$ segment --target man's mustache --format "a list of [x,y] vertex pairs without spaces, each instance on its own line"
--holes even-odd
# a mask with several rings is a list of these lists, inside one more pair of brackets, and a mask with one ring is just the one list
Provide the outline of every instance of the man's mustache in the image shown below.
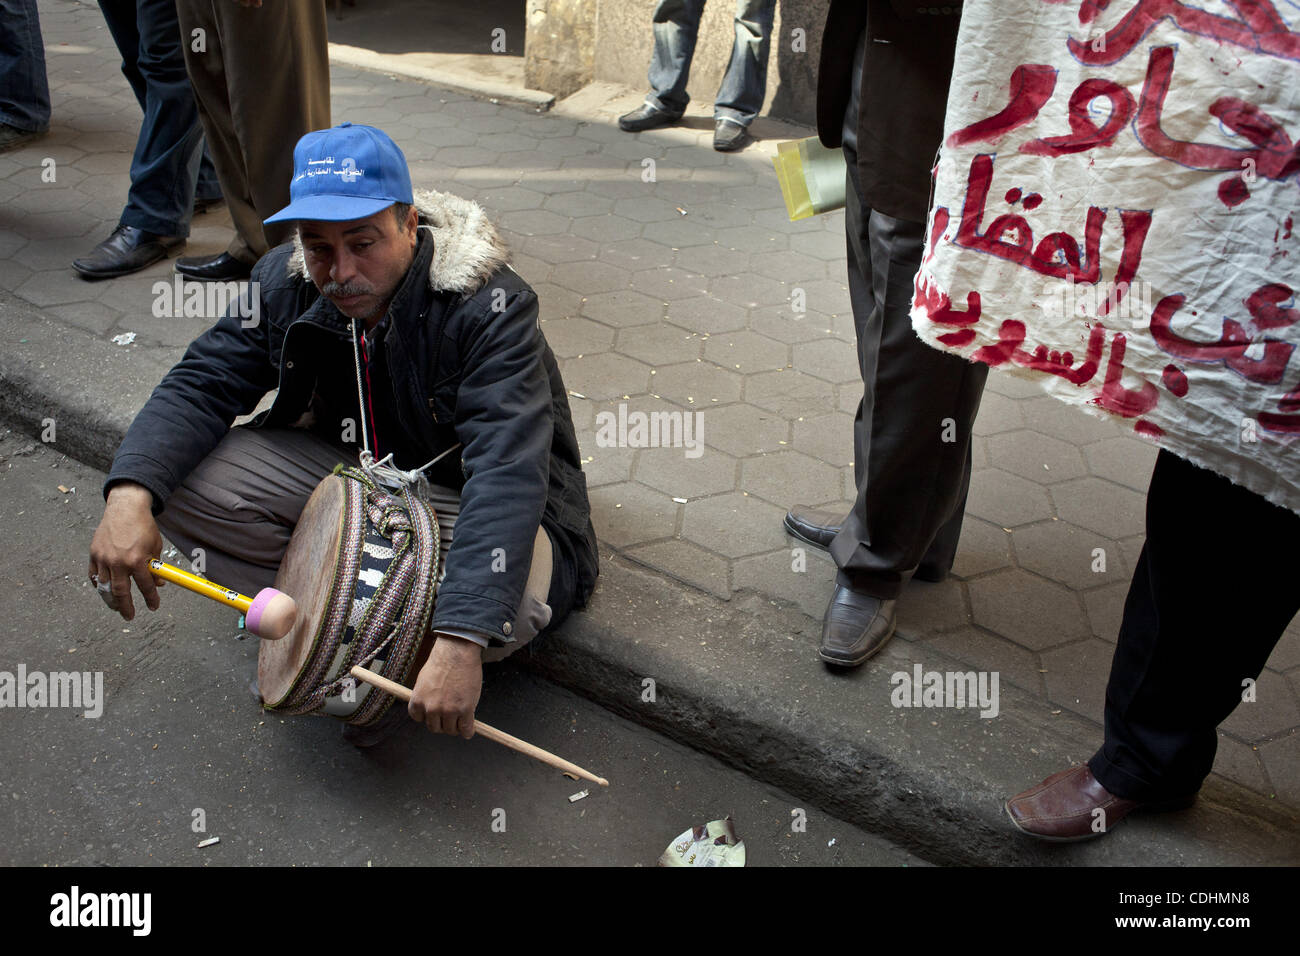
[[374,290],[369,287],[361,284],[330,281],[320,288],[321,294],[327,297],[338,298],[346,298],[364,295],[372,295]]

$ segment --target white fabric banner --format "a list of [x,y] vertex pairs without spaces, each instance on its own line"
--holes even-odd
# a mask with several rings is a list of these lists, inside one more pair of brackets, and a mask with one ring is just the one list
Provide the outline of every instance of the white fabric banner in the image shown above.
[[1130,422],[1135,432],[1298,513],[1300,504],[1300,315],[1295,294],[1300,282],[1300,0],[1201,0],[965,0],[924,258],[912,311],[914,328],[928,344],[1032,378],[1056,398]]

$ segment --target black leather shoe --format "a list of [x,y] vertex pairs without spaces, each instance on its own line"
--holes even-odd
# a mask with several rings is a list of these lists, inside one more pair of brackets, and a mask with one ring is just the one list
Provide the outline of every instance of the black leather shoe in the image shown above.
[[739,150],[748,142],[749,138],[746,126],[726,120],[718,120],[716,124],[713,142],[713,148],[718,151],[727,152]]
[[824,615],[821,644],[819,655],[827,663],[843,667],[854,667],[863,663],[879,651],[896,632],[896,600],[879,598],[838,585]]
[[110,236],[96,247],[89,256],[75,260],[72,267],[85,279],[102,279],[116,277],[136,272],[162,259],[185,244],[185,236],[161,236],[149,233],[127,225],[119,225]]
[[665,111],[646,103],[637,109],[620,117],[618,122],[621,130],[633,132],[674,124],[680,119],[682,114],[676,114]]
[[175,272],[187,278],[203,281],[235,281],[250,278],[252,266],[224,252],[216,255],[188,257],[180,257],[175,264]]
[[842,527],[842,514],[795,505],[786,515],[783,524],[786,531],[794,537],[822,550],[827,550],[832,540]]
[[209,209],[217,207],[223,204],[225,200],[223,195],[218,195],[214,197],[206,198],[196,197],[193,206],[193,213],[197,215],[205,213]]
[[16,149],[28,143],[36,140],[46,135],[46,131],[40,131],[36,132],[19,129],[6,123],[0,123],[0,153]]

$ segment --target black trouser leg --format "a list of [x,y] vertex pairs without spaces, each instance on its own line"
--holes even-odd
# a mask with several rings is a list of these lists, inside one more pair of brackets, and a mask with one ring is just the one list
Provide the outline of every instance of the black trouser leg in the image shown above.
[[[1095,777],[1114,795],[1145,802],[1176,799],[1196,792],[1212,768],[1217,746],[1216,728],[1242,701],[1244,680],[1258,678],[1268,657],[1300,605],[1300,516],[1162,449],[1151,480],[1146,509],[1147,539],[1131,581],[1106,693],[1105,744],[1089,763]],[[1263,701],[1244,706],[1269,706]]]

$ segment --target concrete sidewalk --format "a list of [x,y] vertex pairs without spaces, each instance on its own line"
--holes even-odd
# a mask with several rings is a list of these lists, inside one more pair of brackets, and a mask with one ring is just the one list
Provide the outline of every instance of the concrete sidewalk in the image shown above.
[[[832,587],[833,565],[814,550],[800,555],[780,527],[784,509],[795,502],[847,509],[853,495],[851,421],[861,390],[844,274],[842,214],[789,223],[771,167],[772,141],[726,157],[711,150],[708,120],[630,137],[611,120],[641,99],[638,91],[587,90],[543,115],[336,64],[333,73],[334,118],[382,125],[406,151],[417,185],[447,189],[481,201],[513,246],[516,269],[539,291],[545,334],[561,362],[584,455],[605,562],[598,595],[533,662],[553,679],[887,835],[932,860],[972,862],[1294,862],[1300,854],[1300,631],[1294,621],[1258,683],[1257,702],[1242,705],[1221,730],[1217,768],[1196,808],[1174,817],[1137,819],[1099,843],[1061,849],[1024,841],[1010,830],[1000,800],[1071,762],[1086,760],[1100,743],[1104,686],[1129,574],[1142,541],[1142,506],[1155,451],[1112,424],[1092,419],[999,372],[992,373],[976,428],[975,471],[957,574],[942,585],[913,584],[900,603],[900,634],[875,661],[848,676],[828,673],[816,659],[819,620]],[[56,420],[58,449],[102,468],[149,389],[212,316],[155,316],[153,283],[171,280],[170,261],[128,278],[93,285],[76,278],[68,264],[110,232],[124,199],[138,113],[96,8],[69,0],[41,0],[55,116],[50,137],[0,159],[0,290],[0,367],[10,416],[36,435],[46,417]],[[1000,714],[985,721],[972,711],[892,708],[890,676],[915,664],[927,671],[976,670],[1000,674]],[[596,415],[629,411],[701,412],[705,453],[690,458],[682,448],[604,448],[596,443]],[[225,215],[198,217],[188,253],[217,252],[229,236]],[[645,677],[656,680],[656,702],[641,701]],[[55,161],[56,182],[41,181],[46,158]]]

